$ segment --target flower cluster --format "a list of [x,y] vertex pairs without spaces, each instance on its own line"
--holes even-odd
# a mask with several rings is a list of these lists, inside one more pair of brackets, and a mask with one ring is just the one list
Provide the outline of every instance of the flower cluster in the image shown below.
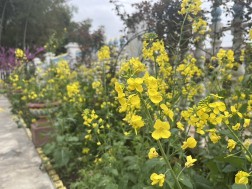
[[102,61],[110,58],[110,50],[108,46],[103,46],[99,51],[97,56],[98,56],[99,61]]
[[201,11],[201,7],[202,3],[200,0],[183,0],[181,4],[181,11],[180,9],[179,14],[186,15],[184,14],[190,13],[194,15],[196,15]]

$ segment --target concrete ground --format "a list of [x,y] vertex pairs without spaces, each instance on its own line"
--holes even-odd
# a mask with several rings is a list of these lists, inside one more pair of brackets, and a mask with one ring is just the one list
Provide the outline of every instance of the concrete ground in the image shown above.
[[6,97],[0,94],[0,189],[55,189],[47,173],[39,168],[41,163],[41,160],[37,153],[36,149],[27,135],[24,128],[18,128],[12,117],[13,116],[10,111],[10,104]]

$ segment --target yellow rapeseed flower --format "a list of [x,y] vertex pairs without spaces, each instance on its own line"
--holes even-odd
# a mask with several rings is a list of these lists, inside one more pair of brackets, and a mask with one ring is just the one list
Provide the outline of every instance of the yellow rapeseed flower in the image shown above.
[[241,119],[243,116],[235,107],[236,106],[231,106],[231,111],[233,114],[237,114]]
[[251,175],[248,173],[243,171],[239,171],[235,176],[235,183],[237,184],[241,184],[245,185],[248,184],[248,177]]
[[155,140],[159,140],[160,138],[164,138],[168,139],[171,135],[170,128],[170,124],[167,122],[163,122],[159,119],[157,119],[154,125],[154,129],[156,129],[152,132],[152,136]]
[[149,152],[148,155],[149,159],[152,159],[158,157],[159,155],[154,147],[152,147]]
[[173,121],[174,114],[172,110],[168,108],[165,104],[161,104],[160,107],[163,111],[166,116],[167,116]]
[[209,136],[211,141],[215,144],[216,143],[221,139],[221,136],[218,135],[214,132],[210,132]]
[[144,121],[143,121],[141,116],[136,115],[132,115],[129,121],[129,124],[136,130],[137,130],[144,126]]
[[141,93],[143,91],[142,82],[143,84],[143,79],[141,78],[129,78],[127,81],[128,86],[128,90],[132,91],[135,90]]
[[180,121],[178,122],[177,123],[177,128],[178,128],[183,131],[185,130],[184,127],[184,126]]
[[16,58],[23,58],[24,57],[24,53],[23,50],[18,48],[18,49],[15,50],[15,54]]
[[228,148],[230,152],[234,149],[237,143],[232,139],[230,139],[228,140],[228,144],[227,148]]
[[82,151],[83,154],[88,154],[90,150],[89,148],[83,148]]
[[194,164],[197,160],[198,159],[193,159],[191,155],[186,157],[187,162],[185,163],[185,167],[188,168],[194,165]]
[[150,99],[154,104],[158,104],[159,103],[163,100],[162,96],[157,90],[153,89],[149,89],[148,91],[148,95]]
[[109,46],[105,46],[101,47],[101,48],[98,52],[98,56],[97,54],[99,61],[102,61],[110,58],[110,51]]
[[249,127],[250,123],[250,119],[244,119],[244,122],[243,127],[245,128]]
[[232,129],[236,131],[239,130],[240,126],[240,123],[235,124],[237,125],[232,126]]
[[140,99],[138,95],[130,95],[129,98],[129,106],[133,109],[139,109],[140,107]]
[[182,147],[180,147],[184,150],[187,148],[195,148],[197,144],[197,142],[193,137],[189,137],[185,142],[184,140]]
[[251,41],[252,39],[252,27],[249,32],[249,37]]
[[155,185],[158,184],[161,188],[163,186],[165,179],[165,175],[164,174],[160,174],[154,173],[152,174],[151,174],[150,178],[152,182],[151,185]]

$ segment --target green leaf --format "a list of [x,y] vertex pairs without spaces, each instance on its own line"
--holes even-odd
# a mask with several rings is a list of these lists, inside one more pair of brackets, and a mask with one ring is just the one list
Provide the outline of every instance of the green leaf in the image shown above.
[[193,186],[191,180],[190,181],[189,177],[187,177],[183,174],[182,173],[179,179],[179,182],[183,184],[185,186],[189,188],[193,189]]
[[109,171],[113,174],[111,175],[118,176],[119,174],[117,169],[112,169]]
[[220,156],[222,157],[217,157],[216,160],[219,161],[229,163],[233,166],[239,169],[245,169],[245,165],[246,163],[245,159],[238,156]]
[[154,189],[154,187],[150,186],[146,186],[148,187],[143,187],[143,189]]
[[206,179],[202,176],[198,175],[194,175],[193,177],[194,181],[195,184],[197,189],[213,189],[213,187],[211,183]]
[[248,189],[250,187],[247,187],[244,185],[233,184],[232,187],[232,189]]
[[55,142],[50,143],[46,144],[43,148],[44,153],[47,155],[52,154],[54,151],[56,147],[56,146]]
[[206,165],[210,170],[212,175],[213,174],[218,174],[219,172],[219,170],[217,165],[215,161],[214,160],[210,160],[210,161],[206,163]]
[[249,148],[249,152],[252,153],[252,145],[250,144]]
[[232,133],[231,135],[230,131],[226,130],[221,130],[219,131],[220,133],[221,134],[228,137],[229,138],[233,138]]
[[159,159],[160,158],[152,158],[154,159],[147,160],[145,164],[145,168],[146,170],[150,170],[156,167],[161,167],[165,165],[165,162],[164,161]]
[[66,141],[71,142],[78,142],[79,140],[79,138],[74,136],[70,136],[69,138],[68,136]]
[[62,148],[63,149],[56,149],[54,153],[53,154],[54,159],[57,167],[61,167],[67,165],[70,159],[71,154],[70,150]]
[[63,136],[57,135],[56,140],[59,144],[60,143],[64,142],[65,137]]
[[229,173],[237,171],[237,169],[233,167],[233,166],[229,164],[230,165],[225,166],[223,170],[222,171],[222,172],[227,173]]

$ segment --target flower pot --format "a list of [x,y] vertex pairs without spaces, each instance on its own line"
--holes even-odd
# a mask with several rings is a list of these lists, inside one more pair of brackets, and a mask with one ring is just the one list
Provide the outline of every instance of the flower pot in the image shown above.
[[59,102],[54,102],[50,103],[28,103],[28,107],[31,114],[36,117],[40,119],[46,118],[56,112],[60,104]]
[[31,124],[32,142],[34,143],[35,147],[40,147],[44,145],[48,142],[50,141],[53,130],[52,124],[49,120],[45,119],[39,119],[39,120],[32,124]]

